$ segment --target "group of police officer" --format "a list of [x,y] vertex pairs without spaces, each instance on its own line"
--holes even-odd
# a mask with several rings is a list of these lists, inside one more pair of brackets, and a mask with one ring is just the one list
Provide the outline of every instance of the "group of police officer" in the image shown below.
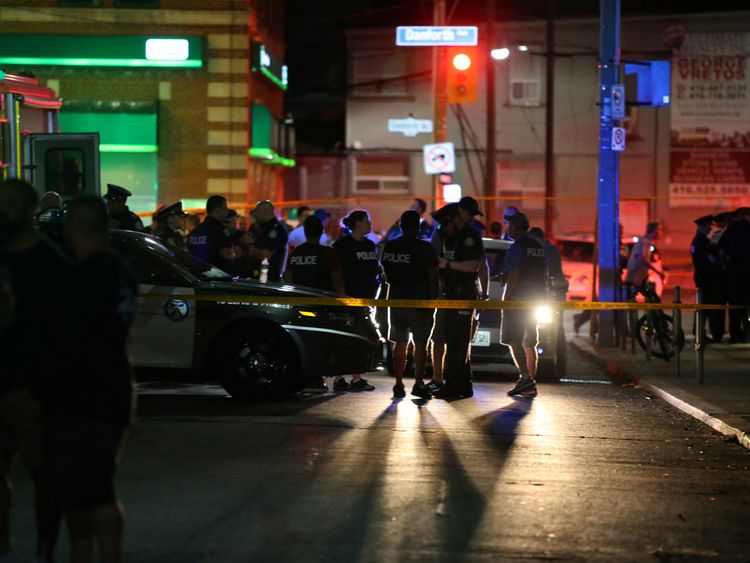
[[[706,215],[694,220],[697,228],[690,247],[690,251],[694,268],[694,280],[697,288],[701,289],[704,304],[728,305],[734,306],[729,310],[729,329],[730,343],[745,343],[750,335],[750,324],[748,320],[748,306],[750,302],[750,207],[741,207],[732,212],[723,212],[716,215]],[[726,319],[724,309],[708,310],[708,322],[711,335],[708,342],[720,343],[725,333]]]
[[[205,220],[186,235],[182,235],[185,214],[179,202],[163,207],[154,215],[156,236],[230,273],[259,280],[262,260],[268,260],[267,281],[285,281],[360,298],[372,299],[387,296],[396,299],[427,300],[437,298],[470,301],[489,298],[489,271],[477,217],[483,215],[476,200],[468,196],[455,203],[448,204],[432,214],[436,227],[423,217],[427,204],[420,198],[394,223],[378,246],[372,239],[372,224],[367,210],[354,210],[341,221],[344,234],[329,247],[325,231],[326,212],[305,210],[304,222],[290,236],[284,224],[277,219],[272,202],[260,201],[252,212],[254,222],[247,232],[228,233],[227,219],[229,212],[226,199],[218,195],[207,198]],[[411,394],[421,398],[459,399],[473,396],[470,348],[478,324],[476,310],[475,309],[390,308],[388,325],[393,343],[394,397],[405,397],[404,377],[409,341],[414,343],[415,381]],[[544,300],[550,278],[548,259],[558,254],[550,252],[543,235],[529,236],[528,218],[515,207],[509,207],[504,217],[506,228],[504,239],[515,241],[508,252],[504,268],[505,300]],[[510,347],[521,377],[509,394],[535,395],[537,324],[530,311],[506,310],[502,318],[502,341]],[[124,204],[129,192],[111,184],[105,197],[110,203],[113,226],[141,230],[143,226]],[[333,383],[334,391],[369,391],[375,388],[358,374],[349,382],[338,376]],[[432,342],[433,380],[424,382],[428,343]],[[310,383],[304,391],[322,392],[328,389],[323,380]]]

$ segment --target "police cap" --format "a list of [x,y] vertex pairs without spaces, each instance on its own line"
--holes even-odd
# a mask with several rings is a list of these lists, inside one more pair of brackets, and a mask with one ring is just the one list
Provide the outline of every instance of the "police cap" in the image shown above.
[[159,210],[153,215],[156,220],[162,220],[169,216],[174,215],[184,217],[188,215],[187,213],[183,211],[182,202],[178,200],[178,202],[165,206]]
[[468,212],[473,216],[483,216],[483,214],[480,210],[477,200],[470,196],[463,196],[459,201],[458,206]]
[[434,220],[441,224],[447,223],[449,221],[458,213],[459,205],[458,203],[449,203],[435,211],[431,215]]
[[705,225],[710,224],[713,222],[714,218],[712,215],[705,215],[694,220],[695,225]]
[[118,185],[112,184],[107,184],[107,193],[103,197],[108,200],[125,200],[133,194],[130,191]]

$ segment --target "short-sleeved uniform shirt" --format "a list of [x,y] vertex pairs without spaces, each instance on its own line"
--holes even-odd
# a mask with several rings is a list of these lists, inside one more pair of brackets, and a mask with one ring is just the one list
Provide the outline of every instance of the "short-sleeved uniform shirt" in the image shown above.
[[113,221],[112,228],[141,232],[145,232],[145,228],[140,218],[126,206],[122,212],[117,214],[111,214],[109,218]]
[[64,333],[65,312],[64,305],[68,298],[66,290],[73,265],[68,257],[49,240],[42,238],[26,251],[11,253],[0,252],[0,273],[9,287],[14,304],[9,324],[0,328],[0,356],[2,363],[0,370],[0,391],[21,388],[34,388],[42,385],[41,380],[48,375],[54,377],[49,371],[56,369],[59,343]]
[[187,246],[190,253],[203,260],[221,269],[228,270],[230,265],[228,261],[224,259],[220,256],[220,250],[231,247],[231,241],[225,232],[223,223],[214,217],[208,216],[201,224],[190,232],[187,238]]
[[375,244],[368,238],[359,241],[350,235],[346,235],[334,243],[333,247],[336,251],[341,262],[347,296],[372,299],[376,295],[379,284],[379,263]]
[[156,235],[159,239],[172,245],[182,250],[186,250],[185,237],[180,233],[168,227],[164,226],[157,231]]
[[[450,261],[456,261],[483,260],[485,254],[481,235],[468,224],[455,234],[444,239],[444,257]],[[454,299],[476,299],[478,295],[477,283],[478,279],[478,272],[461,272],[446,268],[441,270],[443,285],[442,291],[446,297]]]
[[430,291],[429,270],[436,267],[438,262],[436,253],[430,243],[416,238],[402,235],[398,238],[389,242],[385,245],[381,260],[390,289],[389,297],[395,299],[428,299],[432,298]]
[[75,266],[70,285],[69,316],[71,325],[67,337],[67,370],[56,384],[53,413],[79,419],[104,421],[125,427],[130,423],[133,391],[127,348],[129,331],[135,315],[138,286],[130,269],[115,252],[107,251],[89,257]]
[[545,297],[548,273],[545,252],[543,246],[528,236],[524,236],[513,242],[506,255],[506,270],[508,274],[515,271],[519,272],[521,281],[515,295],[510,296],[513,300],[522,299],[540,299]]
[[272,255],[269,259],[269,266],[267,278],[268,282],[280,282],[286,260],[286,253],[288,237],[288,232],[281,222],[279,222],[275,217],[258,227],[258,235],[253,245],[261,249],[271,251]]
[[335,291],[331,277],[331,272],[341,271],[341,263],[335,250],[329,246],[306,242],[292,250],[287,266],[287,271],[291,273],[292,280],[294,284],[307,286],[328,291]]
[[726,268],[728,272],[750,272],[750,222],[743,220],[739,220],[730,224],[719,240],[718,246],[726,258]]
[[708,237],[704,234],[700,232],[696,234],[691,243],[690,250],[694,271],[694,280],[697,286],[702,287],[708,282],[712,276],[720,273],[720,265],[718,253],[718,249],[713,245]]

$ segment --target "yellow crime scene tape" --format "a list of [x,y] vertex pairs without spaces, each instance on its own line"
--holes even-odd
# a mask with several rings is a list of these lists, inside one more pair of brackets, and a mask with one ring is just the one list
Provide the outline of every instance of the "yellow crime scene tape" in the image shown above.
[[335,297],[261,296],[229,294],[189,295],[147,292],[139,294],[142,299],[161,299],[191,301],[205,301],[223,303],[258,304],[308,306],[384,307],[399,308],[453,309],[504,310],[515,310],[534,309],[544,304],[555,310],[679,310],[709,310],[742,308],[738,306],[703,304],[643,303],[623,302],[591,302],[575,301],[569,302],[547,301],[509,301],[487,300],[446,300],[368,299],[344,297]]

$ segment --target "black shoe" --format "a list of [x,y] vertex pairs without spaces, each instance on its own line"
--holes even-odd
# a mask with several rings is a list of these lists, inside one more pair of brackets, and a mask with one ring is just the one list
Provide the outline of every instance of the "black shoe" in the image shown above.
[[406,394],[405,392],[405,388],[403,384],[397,384],[393,386],[393,398],[404,398]]
[[433,381],[429,381],[425,386],[431,393],[433,393],[438,390],[442,388],[443,388],[444,384]]
[[350,390],[350,384],[343,378],[339,380],[334,382],[333,389],[334,392],[345,392]]
[[454,400],[460,398],[460,397],[456,390],[448,385],[444,385],[432,393],[433,398],[448,400]]
[[411,394],[417,397],[424,399],[432,399],[432,393],[428,387],[428,386],[421,383],[415,383],[411,391]]
[[316,380],[307,381],[299,393],[306,394],[320,394],[324,393],[328,391],[328,387],[325,383],[321,377]]
[[376,388],[367,382],[368,381],[364,379],[360,379],[352,382],[349,386],[349,390],[353,392],[368,391],[372,391]]

